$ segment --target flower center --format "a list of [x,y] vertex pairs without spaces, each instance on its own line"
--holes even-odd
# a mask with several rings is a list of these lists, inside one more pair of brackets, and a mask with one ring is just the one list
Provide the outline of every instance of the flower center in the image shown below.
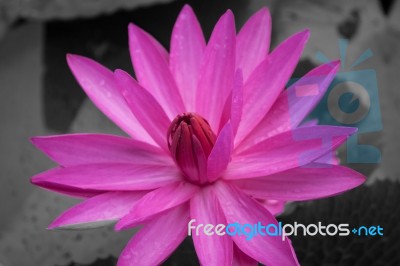
[[168,146],[172,156],[188,181],[197,184],[204,184],[208,183],[206,174],[207,164],[207,159],[215,143],[216,137],[209,124],[204,118],[197,114],[188,112],[177,116],[172,122],[167,133]]

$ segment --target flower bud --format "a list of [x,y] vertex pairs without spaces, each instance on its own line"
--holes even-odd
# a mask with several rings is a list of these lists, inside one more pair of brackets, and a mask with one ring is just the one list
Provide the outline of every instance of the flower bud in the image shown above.
[[216,140],[216,136],[207,121],[200,116],[194,113],[183,113],[182,115],[178,115],[172,122],[167,132],[168,145],[170,152],[176,163],[180,168],[187,179],[189,181],[196,184],[203,184],[207,183],[206,171],[207,163],[207,158],[210,154]]

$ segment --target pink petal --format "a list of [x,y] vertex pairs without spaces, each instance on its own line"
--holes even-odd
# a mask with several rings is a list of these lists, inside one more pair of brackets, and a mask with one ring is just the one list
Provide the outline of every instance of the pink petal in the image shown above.
[[243,72],[245,82],[252,72],[258,65],[262,61],[266,58],[269,50],[271,33],[271,19],[269,11],[267,8],[262,8],[247,21],[240,31],[237,36],[236,59],[236,67],[242,69]]
[[[191,170],[196,172],[191,175],[192,176],[196,176],[196,174],[198,175],[199,183],[203,184],[207,183],[207,167],[208,159],[205,154],[200,142],[197,137],[193,136],[192,142],[193,146],[193,153],[195,158],[197,158],[197,169],[195,169]],[[191,167],[189,162],[186,162],[186,166],[183,166],[182,169],[187,168],[186,170]]]
[[333,151],[335,150],[331,151],[330,151],[326,154],[316,160],[315,162],[320,163],[326,164],[339,165],[340,163],[340,159],[337,154],[337,151]]
[[171,121],[167,116],[160,105],[151,94],[138,85],[134,79],[127,73],[121,70],[115,70],[115,76],[120,86],[122,92],[132,112],[151,137],[152,137],[157,144],[169,154],[169,150],[167,146],[167,132]]
[[112,73],[111,71],[91,59],[80,56],[68,54],[67,57],[68,64],[75,77],[88,96],[97,107],[117,125],[136,140],[142,141],[153,144],[154,142],[140,124],[130,111],[128,106],[118,89]]
[[365,177],[359,173],[349,168],[325,164],[313,163],[302,167],[292,169],[264,177],[242,180],[233,181],[241,190],[257,198],[284,200],[291,200],[295,201],[315,199],[335,195],[351,189],[360,185],[365,181]]
[[157,147],[127,138],[112,135],[100,134],[67,134],[65,135],[60,135],[37,137],[30,138],[33,144],[53,160],[62,166],[68,166],[84,164],[103,163],[133,163],[163,165],[171,165],[174,161]]
[[318,119],[312,119],[307,121],[306,121],[301,124],[301,126],[314,126],[318,125],[318,121],[319,123]]
[[242,113],[243,99],[243,79],[242,72],[239,68],[235,74],[234,84],[232,89],[231,96],[227,98],[223,111],[220,123],[220,129],[222,129],[229,120],[231,121],[233,136],[235,136],[239,125],[241,120]]
[[[191,234],[192,236],[197,255],[200,261],[201,265],[232,265],[233,252],[232,247],[232,239],[227,235],[220,236],[215,234],[209,236],[202,232],[197,235],[196,230],[192,230]],[[195,226],[201,224],[210,224],[215,225],[222,224],[226,225],[226,221],[218,202],[215,196],[209,188],[204,188],[190,200],[191,220],[195,219],[193,225]]]
[[294,261],[295,265],[300,266],[300,264],[296,255],[294,248],[292,244],[292,242],[288,237],[287,240],[289,243],[290,248]]
[[228,10],[220,19],[217,23],[214,29],[204,55],[200,70],[199,83],[196,98],[196,112],[205,118],[210,124],[214,132],[217,132],[224,104],[231,91],[234,77],[235,65],[235,29],[234,18],[232,12]]
[[218,136],[213,148],[208,158],[207,163],[207,176],[209,181],[212,182],[219,178],[222,173],[226,168],[231,159],[231,154],[233,146],[233,138],[232,127],[229,121],[222,130]]
[[148,37],[148,34],[133,24],[129,24],[129,42],[131,58],[134,66],[136,76],[139,82],[160,104],[164,109],[166,113],[171,120],[177,115],[184,112],[184,105],[174,80],[171,74],[167,63],[153,43]]
[[312,70],[282,93],[270,110],[258,125],[240,145],[239,149],[256,144],[257,143],[282,132],[296,128],[321,99],[339,69],[339,62],[332,62],[320,66]]
[[174,166],[137,165],[133,164],[91,164],[89,165],[81,165],[64,168],[55,168],[32,177],[31,181],[36,185],[51,189],[53,185],[56,187],[60,185],[74,188],[94,190],[145,190],[154,189],[180,180],[180,174]]
[[[68,186],[59,184],[52,184],[44,182],[39,184],[39,186],[44,189],[58,193],[72,197],[83,198],[88,198],[96,196],[105,192],[107,191],[105,191],[92,189],[82,189]],[[33,184],[37,185],[34,180],[30,180]]]
[[285,201],[281,201],[268,199],[265,200],[261,199],[257,199],[260,204],[268,210],[272,215],[276,216],[282,213],[283,213],[285,205]]
[[243,108],[243,78],[241,73],[239,69],[237,72],[237,76],[235,78],[235,83],[232,92],[231,112],[230,116],[230,120],[232,124],[232,128],[233,136],[236,136],[237,131],[241,121]]
[[148,41],[152,42],[152,44],[157,51],[157,52],[162,58],[166,63],[168,66],[169,62],[169,56],[168,51],[164,48],[162,44],[157,41],[153,36],[143,30],[142,29],[142,33],[148,38]]
[[155,219],[146,224],[129,242],[120,255],[117,265],[120,266],[155,265],[159,265],[174,251],[187,235],[187,225],[189,221],[189,209],[187,204],[172,209],[164,213]]
[[247,255],[243,252],[234,244],[234,253],[232,266],[258,266],[258,262],[252,258]]
[[145,195],[145,192],[141,191],[137,192],[109,192],[90,198],[79,204],[78,204],[66,211],[49,225],[48,229],[85,229],[94,228],[111,224],[115,222],[129,212],[129,211],[141,197]]
[[301,54],[310,34],[307,30],[294,35],[285,41],[274,50],[253,72],[246,82],[244,88],[244,94],[242,120],[239,126],[235,141],[237,145],[253,130],[266,114],[276,100],[288,81],[294,70],[300,58]]
[[185,5],[180,13],[176,22],[172,33],[170,53],[170,69],[178,87],[187,111],[195,111],[195,98],[197,89],[197,85],[199,73],[204,51],[206,47],[206,43],[199,23],[192,9],[189,5]]
[[234,156],[232,160],[224,174],[224,178],[229,179],[237,179],[257,177],[269,175],[286,170],[308,164],[313,161],[324,155],[328,152],[335,149],[346,140],[348,136],[356,132],[357,128],[329,126],[314,126],[312,127],[302,127],[282,133],[266,140]]
[[[253,225],[260,222],[264,225],[269,224],[278,224],[275,218],[269,212],[253,199],[247,196],[234,187],[224,182],[221,181],[216,183],[215,188],[215,192],[226,218],[228,224],[231,223],[238,223],[242,225],[247,224]],[[283,265],[287,266],[292,265],[297,265],[289,243],[288,241],[284,241],[279,237],[267,235],[263,236],[259,234],[255,235],[251,240],[246,240],[246,236],[235,234],[232,238],[236,245],[245,253],[261,263],[272,266],[279,265],[279,266]]]
[[120,230],[135,226],[140,224],[152,216],[177,206],[187,201],[198,191],[198,187],[186,182],[178,182],[157,189],[150,192],[140,200],[130,212],[124,217],[119,221],[115,228],[116,230]]

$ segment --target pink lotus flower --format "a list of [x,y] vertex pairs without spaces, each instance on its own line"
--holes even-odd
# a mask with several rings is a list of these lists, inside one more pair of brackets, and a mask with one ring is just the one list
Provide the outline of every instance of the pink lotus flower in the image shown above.
[[[148,34],[133,24],[129,25],[129,46],[137,80],[122,70],[111,71],[87,58],[75,55],[67,55],[68,63],[77,80],[97,107],[128,134],[131,138],[101,134],[73,134],[32,138],[32,142],[61,166],[32,177],[33,184],[67,195],[85,198],[83,202],[66,211],[51,224],[48,228],[90,228],[116,222],[116,231],[143,225],[122,252],[117,265],[153,265],[163,262],[187,235],[189,219],[196,219],[197,223],[225,224],[230,223],[277,223],[274,214],[281,211],[284,202],[308,200],[337,194],[360,185],[365,180],[362,175],[348,168],[329,163],[329,154],[355,132],[355,128],[311,125],[297,127],[323,95],[338,69],[338,61],[316,67],[286,90],[284,88],[298,61],[309,35],[308,29],[293,35],[269,53],[271,21],[268,9],[262,9],[249,19],[236,36],[233,13],[229,10],[220,18],[207,45],[198,22],[191,8],[185,5],[179,16],[172,33],[170,54]],[[283,241],[278,237],[256,236],[249,241],[242,236],[194,236],[193,242],[200,261],[203,265],[240,265],[262,263],[269,265],[297,265],[297,260],[289,241]]]

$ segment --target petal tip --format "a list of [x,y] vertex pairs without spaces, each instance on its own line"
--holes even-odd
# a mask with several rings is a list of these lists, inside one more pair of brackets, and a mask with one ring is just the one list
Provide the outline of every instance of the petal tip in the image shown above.
[[260,13],[265,13],[263,14],[270,13],[269,8],[265,6],[259,9],[261,10],[257,11]]
[[117,232],[124,230],[125,228],[126,227],[124,221],[123,223],[121,219],[120,221],[115,224],[114,226],[114,230]]
[[348,183],[349,187],[347,190],[353,189],[361,185],[367,181],[367,177],[363,174],[351,168],[343,166],[340,166],[349,171],[349,175],[351,178]]
[[231,25],[235,23],[234,19],[234,15],[232,11],[229,9],[227,9],[225,13],[220,17],[218,21],[215,25],[215,27],[218,27],[219,24],[224,25],[226,28],[226,25]]
[[[52,169],[50,169],[32,176],[30,179],[31,184],[44,188],[46,188],[50,185],[48,184],[57,184],[57,180],[56,182],[55,179],[51,179],[49,182],[49,174],[51,174],[57,167]],[[62,168],[60,167],[58,167],[58,168]]]
[[57,220],[53,221],[50,225],[47,226],[46,230],[51,230],[51,231],[55,230],[59,228],[59,226],[57,222]]
[[129,23],[128,26],[128,35],[130,40],[136,39],[138,37],[136,36],[140,34],[140,28],[136,25],[133,23]]
[[66,56],[67,61],[73,60],[76,56],[76,55],[69,53],[67,53]]
[[88,69],[94,69],[98,71],[104,67],[93,59],[84,56],[73,54],[67,54],[66,57],[68,66],[78,81],[83,77],[82,71],[82,69],[84,73]]
[[300,37],[301,35],[302,40],[307,41],[309,38],[311,34],[311,33],[310,29],[307,28],[305,29],[304,30],[300,32]]
[[118,88],[120,92],[126,100],[126,97],[133,91],[128,89],[131,85],[134,80],[132,76],[128,73],[125,71],[120,69],[116,69],[114,72],[114,76],[116,81],[120,86],[118,86]]
[[311,34],[311,30],[308,28],[306,28],[302,31],[300,32],[306,35],[310,35]]
[[68,53],[66,55],[66,59],[69,66],[72,67],[72,65],[73,65],[81,61],[85,61],[89,60],[88,58],[80,55]]
[[197,18],[195,13],[193,9],[189,4],[185,4],[182,8],[178,16],[177,21],[181,21],[189,22],[197,21]]
[[295,33],[288,39],[287,40],[293,39],[292,40],[295,42],[300,42],[304,43],[307,42],[311,34],[311,31],[307,28],[303,30]]
[[143,31],[142,29],[135,24],[133,23],[129,23],[128,26],[129,37],[133,37],[138,35],[142,33]]
[[265,7],[260,8],[253,16],[258,18],[262,20],[260,21],[267,20],[269,23],[271,20],[271,16],[269,8],[264,6]]
[[352,135],[356,133],[357,131],[358,133],[358,128],[356,127],[349,127],[349,130],[350,134],[348,135]]
[[182,8],[181,13],[185,12],[186,14],[186,12],[190,13],[194,13],[193,8],[191,7],[192,6],[186,3]]
[[41,181],[40,178],[36,176],[34,176],[30,178],[29,182],[33,185],[39,187],[43,187],[41,188],[45,187],[43,185],[42,179]]
[[133,30],[137,28],[137,26],[133,23],[132,22],[128,24],[128,28],[129,30]]
[[339,60],[336,60],[332,61],[328,63],[325,64],[330,67],[332,71],[337,72],[339,70],[341,63],[341,61]]
[[366,176],[362,174],[357,172],[359,175],[357,177],[359,181],[358,186],[366,182],[367,178]]
[[229,9],[224,13],[223,17],[229,20],[229,21],[234,20],[234,16],[233,12]]
[[129,74],[125,71],[120,69],[116,69],[115,71],[114,69],[114,75],[117,79],[125,76]]
[[43,137],[35,136],[34,137],[30,137],[29,140],[35,147],[38,147],[40,145],[40,141],[42,138]]

